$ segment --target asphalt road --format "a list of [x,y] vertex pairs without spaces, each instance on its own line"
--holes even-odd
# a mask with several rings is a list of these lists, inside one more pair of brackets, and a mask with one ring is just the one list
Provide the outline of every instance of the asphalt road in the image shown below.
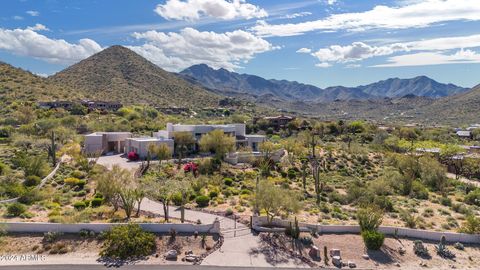
[[[94,270],[115,269],[117,268],[123,270],[151,270],[155,269],[164,270],[248,270],[252,269],[265,270],[278,270],[279,268],[271,267],[242,267],[220,266],[187,265],[125,265],[118,267],[108,267],[101,265],[42,265],[20,266],[0,266],[0,270],[12,269],[13,270],[62,270],[66,269],[71,270]],[[280,269],[285,270],[295,270],[298,268],[280,268]]]

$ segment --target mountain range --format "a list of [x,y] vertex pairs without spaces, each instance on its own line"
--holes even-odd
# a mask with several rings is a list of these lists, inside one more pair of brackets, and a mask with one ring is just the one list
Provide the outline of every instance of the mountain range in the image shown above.
[[83,60],[51,76],[47,80],[58,85],[64,85],[75,89],[87,98],[121,102],[125,104],[151,104],[157,106],[214,106],[218,104],[219,96],[197,85],[191,83],[180,78],[175,74],[166,71],[129,49],[121,46],[112,46]]
[[219,101],[224,101],[226,96],[232,97],[241,104],[243,99],[255,102],[240,106],[250,113],[254,111],[273,114],[273,110],[327,120],[350,119],[365,119],[379,121],[406,122],[422,122],[430,124],[439,124],[450,123],[458,125],[480,122],[480,85],[470,90],[450,84],[442,84],[423,76],[410,79],[389,79],[364,86],[352,87],[335,86],[323,89],[310,85],[282,80],[267,80],[258,76],[234,73],[223,69],[215,70],[205,65],[193,66],[180,73],[172,73],[166,71],[127,48],[119,46],[112,46],[47,78],[43,78],[25,70],[0,62],[0,113],[10,113],[15,103],[54,100],[96,99],[121,102],[126,105],[133,104],[148,104],[159,107],[168,106],[190,107],[194,109],[219,106]]
[[249,96],[255,99],[264,95],[272,95],[284,101],[327,102],[338,100],[362,100],[384,98],[397,98],[409,95],[413,95],[434,98],[439,98],[464,92],[469,89],[450,84],[443,84],[436,81],[425,76],[420,76],[410,79],[405,79],[393,78],[362,86],[354,87],[335,86],[322,89],[312,85],[304,84],[293,81],[279,80],[268,80],[255,75],[241,74],[222,69],[216,70],[204,64],[192,66],[180,72],[182,77],[192,82],[206,87],[219,94],[234,96]]

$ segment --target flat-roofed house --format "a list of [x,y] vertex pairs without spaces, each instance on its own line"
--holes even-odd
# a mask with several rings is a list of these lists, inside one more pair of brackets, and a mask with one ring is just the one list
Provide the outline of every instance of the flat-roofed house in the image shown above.
[[147,158],[149,146],[151,144],[159,145],[162,144],[166,144],[173,154],[174,143],[173,139],[169,139],[154,137],[133,137],[133,134],[129,132],[97,132],[85,135],[84,151],[87,153],[98,153],[103,154],[110,153],[119,154],[133,152],[137,153],[140,158],[143,159]]
[[133,136],[131,132],[94,132],[85,136],[84,149],[85,153],[94,153],[98,152],[102,154],[110,153],[125,153],[125,141]]
[[262,135],[246,135],[246,128],[245,124],[236,124],[214,125],[187,125],[167,123],[165,130],[161,130],[155,133],[153,137],[169,139],[174,139],[175,132],[187,132],[191,133],[197,143],[194,150],[198,150],[198,143],[201,137],[211,131],[216,130],[222,130],[226,134],[235,137],[236,143],[237,148],[244,147],[248,147],[252,149],[252,151],[258,151],[258,147],[260,143],[266,140],[266,137]]
[[[173,139],[169,139],[152,137],[136,137],[134,138],[127,138],[126,143],[126,153],[133,152],[137,153],[140,159],[146,159],[148,155],[150,145],[154,144],[155,145],[159,145],[163,144],[167,145],[172,154],[174,150],[174,143]],[[151,158],[155,158],[155,155],[152,154]]]
[[458,130],[457,132],[456,130],[456,135],[461,138],[470,139],[472,139],[472,132],[467,130]]

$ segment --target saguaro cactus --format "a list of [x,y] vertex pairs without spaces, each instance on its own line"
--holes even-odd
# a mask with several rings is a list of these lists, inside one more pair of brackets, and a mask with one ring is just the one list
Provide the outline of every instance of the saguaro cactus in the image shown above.
[[48,148],[48,155],[51,157],[53,166],[55,167],[56,165],[56,156],[57,146],[55,140],[55,134],[52,130],[50,139],[51,141],[50,146]]

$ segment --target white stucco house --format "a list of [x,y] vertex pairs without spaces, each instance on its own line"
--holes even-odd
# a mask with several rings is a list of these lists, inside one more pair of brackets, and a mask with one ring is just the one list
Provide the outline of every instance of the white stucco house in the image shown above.
[[[161,130],[155,133],[154,132],[154,137],[169,139],[173,139],[175,132],[190,132],[197,142],[198,142],[203,135],[211,131],[219,129],[224,131],[225,134],[233,136],[236,138],[236,142],[237,148],[242,147],[247,147],[252,149],[252,151],[258,151],[259,144],[265,141],[266,137],[263,135],[246,135],[246,124],[237,124],[215,125],[188,125],[167,123],[165,130]],[[198,150],[198,145],[197,145],[195,149]]]
[[236,137],[236,147],[248,148],[253,152],[258,152],[260,143],[266,140],[266,137],[262,135],[247,135],[245,129],[245,124],[211,125],[185,125],[168,123],[165,130],[161,130],[154,133],[152,137],[134,137],[132,133],[128,132],[95,132],[85,136],[84,151],[87,153],[93,153],[100,152],[101,154],[112,153],[125,153],[134,152],[138,154],[141,159],[145,159],[148,154],[148,149],[150,144],[157,144],[155,145],[165,144],[170,148],[172,153],[174,152],[174,136],[175,132],[190,132],[197,142],[193,150],[198,150],[198,142],[203,135],[211,131],[218,129],[223,130],[226,134]]
[[96,132],[85,135],[84,148],[85,153],[99,153],[103,154],[110,153],[118,154],[132,152],[132,151],[138,154],[141,159],[145,159],[147,156],[148,148],[150,144],[166,144],[171,150],[173,152],[174,143],[172,139],[168,139],[152,137],[133,137],[133,134],[129,132]]

